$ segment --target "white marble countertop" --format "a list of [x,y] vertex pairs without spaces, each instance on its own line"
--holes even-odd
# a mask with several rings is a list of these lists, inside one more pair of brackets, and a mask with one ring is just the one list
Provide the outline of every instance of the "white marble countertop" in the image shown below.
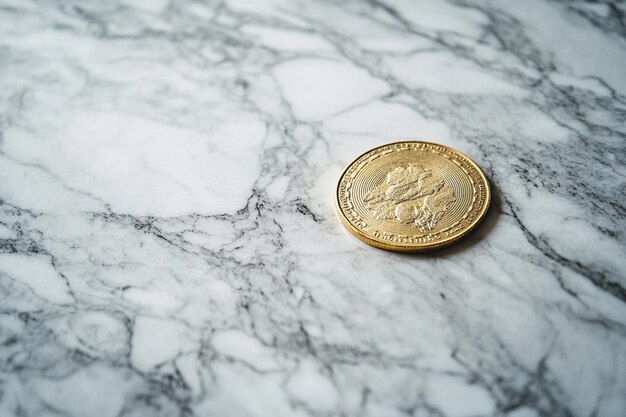
[[[624,3],[576,1],[293,1],[33,1],[0,0],[0,416],[250,416],[400,416],[623,417],[626,404],[626,24]],[[333,191],[342,167],[365,149],[400,138],[426,138],[462,150],[484,168],[494,188],[495,202],[484,224],[473,236],[453,248],[426,255],[400,255],[371,248],[350,235],[339,222],[333,208]]]

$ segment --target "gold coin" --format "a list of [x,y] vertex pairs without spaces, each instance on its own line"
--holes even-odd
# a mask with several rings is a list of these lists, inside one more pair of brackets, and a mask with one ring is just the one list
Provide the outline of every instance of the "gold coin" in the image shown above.
[[466,235],[484,218],[490,204],[490,189],[485,175],[475,163],[463,154],[449,147],[429,142],[415,141],[401,141],[380,146],[370,150],[360,156],[345,169],[339,180],[336,191],[336,206],[341,221],[354,235],[372,246],[393,251],[421,251],[439,248],[451,244]]

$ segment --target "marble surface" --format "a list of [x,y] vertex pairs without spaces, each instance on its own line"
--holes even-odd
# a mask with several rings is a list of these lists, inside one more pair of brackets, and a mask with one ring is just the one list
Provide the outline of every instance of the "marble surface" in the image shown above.
[[[623,417],[626,409],[626,27],[624,3],[596,1],[293,1],[56,1],[0,0],[0,416],[400,416]],[[494,188],[494,204],[483,226],[465,242],[441,252],[418,256],[389,253],[369,247],[350,235],[337,220],[333,207],[333,190],[343,166],[369,147],[400,138],[426,138],[458,148],[484,168]]]

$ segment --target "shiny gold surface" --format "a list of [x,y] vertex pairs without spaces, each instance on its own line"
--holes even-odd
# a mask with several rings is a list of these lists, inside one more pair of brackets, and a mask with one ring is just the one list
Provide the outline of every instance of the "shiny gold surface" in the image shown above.
[[490,201],[490,189],[486,178],[478,166],[466,156],[452,148],[428,142],[414,141],[403,141],[382,145],[361,155],[345,169],[339,180],[336,192],[336,204],[339,216],[344,225],[360,239],[373,246],[392,251],[421,251],[439,248],[451,244],[464,236],[478,224],[486,214]]

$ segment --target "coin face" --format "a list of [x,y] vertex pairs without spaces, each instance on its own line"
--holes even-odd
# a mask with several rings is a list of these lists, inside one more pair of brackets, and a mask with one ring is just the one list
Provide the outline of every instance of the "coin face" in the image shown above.
[[349,165],[340,177],[336,192],[336,203],[339,216],[344,225],[360,239],[373,246],[394,251],[421,251],[439,248],[453,243],[468,233],[485,217],[490,201],[490,191],[487,179],[478,166],[466,156],[451,148],[433,143],[417,141],[403,141],[383,145],[364,153]]

